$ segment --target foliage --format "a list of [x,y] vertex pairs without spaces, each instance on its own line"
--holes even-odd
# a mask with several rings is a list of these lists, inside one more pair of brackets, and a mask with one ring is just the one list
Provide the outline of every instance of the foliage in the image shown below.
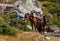
[[[47,24],[48,27],[49,25],[56,25],[56,26],[60,27],[60,22],[58,21],[58,19],[57,19],[57,14],[60,14],[60,0],[38,0],[38,1],[42,1],[43,4],[43,7],[45,7],[45,8],[43,8],[43,12],[45,10],[44,15],[48,11],[47,15],[49,13],[51,13],[52,14],[52,18],[48,17],[48,23]],[[46,10],[45,9],[46,9]]]
[[8,15],[5,15],[1,16],[5,18],[5,20],[9,20],[15,17],[15,14],[11,11],[10,11],[6,14]]
[[50,2],[48,2],[42,5],[45,7],[46,7],[49,12],[53,14],[54,13],[58,13],[56,14],[60,13],[60,4],[58,3]]
[[12,19],[11,18],[11,22],[15,23],[15,26],[19,27],[19,25],[27,25],[26,22],[20,19],[16,18]]
[[40,1],[46,1],[53,2],[60,3],[60,0],[37,0]]
[[14,3],[19,0],[11,0],[13,1],[9,4]]
[[32,30],[28,28],[27,25],[22,25],[21,24],[20,29],[25,31],[29,31]]
[[3,34],[15,35],[17,33],[16,30],[17,29],[15,29],[10,26],[5,22],[4,18],[1,19],[0,17],[0,33]]
[[15,15],[11,10],[8,14],[7,12],[7,15],[2,14],[1,18],[2,16],[4,18],[4,22],[10,26],[12,27],[13,26],[17,27],[22,30],[26,31],[30,31],[30,30],[27,26],[28,23],[20,19],[15,17]]
[[49,16],[47,26],[51,25],[55,25],[59,27],[60,27],[60,23],[57,19],[57,15],[56,14],[52,14],[53,17],[51,19]]
[[26,22],[16,18],[12,19],[11,21],[16,24],[15,25],[16,27],[20,27],[18,28],[25,31],[29,31],[31,30],[27,27],[27,23]]
[[15,29],[10,26],[2,19],[0,19],[0,33],[3,34],[15,35],[16,35],[17,32],[16,29]]

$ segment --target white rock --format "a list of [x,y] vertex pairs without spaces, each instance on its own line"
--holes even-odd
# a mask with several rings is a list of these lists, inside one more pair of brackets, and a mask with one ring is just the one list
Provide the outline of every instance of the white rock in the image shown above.
[[45,37],[45,39],[50,40],[50,38],[49,37]]
[[[37,7],[37,4],[40,6],[40,2],[36,1],[38,3],[36,4],[33,0],[19,0],[15,3],[14,4],[15,8],[18,4],[19,5],[18,9],[24,13],[28,12],[26,13],[28,13],[32,11],[33,10],[37,11],[38,12],[42,12],[39,14],[43,14],[43,13],[41,9],[41,8],[42,7]],[[35,4],[34,5],[34,3],[35,3]]]
[[32,27],[28,25],[26,26],[31,29],[32,29]]

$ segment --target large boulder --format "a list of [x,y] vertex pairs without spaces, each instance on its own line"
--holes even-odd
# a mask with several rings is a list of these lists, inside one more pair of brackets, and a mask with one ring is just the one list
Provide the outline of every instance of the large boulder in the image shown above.
[[55,25],[50,25],[50,26],[46,28],[46,31],[48,32],[44,32],[45,34],[45,36],[60,36],[59,31],[60,33],[60,28],[59,28]]
[[55,25],[51,25],[46,28],[47,32],[59,32],[59,28]]

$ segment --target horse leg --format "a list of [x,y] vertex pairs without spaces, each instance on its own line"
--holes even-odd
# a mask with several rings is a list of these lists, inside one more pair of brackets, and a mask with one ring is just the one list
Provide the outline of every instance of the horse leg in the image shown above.
[[37,27],[36,27],[38,31],[38,32],[42,34],[42,28],[41,24],[37,24]]
[[44,26],[43,28],[43,35],[44,33]]
[[43,35],[45,30],[43,26],[42,25],[42,33]]
[[37,31],[37,25],[35,25],[35,31]]
[[31,21],[31,25],[33,31],[33,23]]

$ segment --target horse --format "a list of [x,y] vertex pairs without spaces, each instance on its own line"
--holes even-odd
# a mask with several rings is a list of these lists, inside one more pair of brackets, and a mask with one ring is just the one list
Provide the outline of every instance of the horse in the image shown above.
[[34,18],[32,14],[26,13],[25,15],[25,19],[26,21],[30,21],[30,23],[33,31],[33,26],[35,26]]
[[28,18],[29,22],[30,21],[32,28],[33,31],[33,24],[35,27],[35,31],[37,29],[39,32],[44,33],[44,29],[46,28],[44,28],[46,24],[46,18],[47,17],[43,16],[43,22],[40,21],[42,20],[38,18],[33,16],[33,13],[29,14],[25,14],[25,18]]
[[42,23],[40,19],[40,21],[38,20],[37,24],[38,22],[37,27],[38,31],[42,33],[43,34],[44,34],[46,23],[47,25],[46,16],[43,16],[43,20]]

